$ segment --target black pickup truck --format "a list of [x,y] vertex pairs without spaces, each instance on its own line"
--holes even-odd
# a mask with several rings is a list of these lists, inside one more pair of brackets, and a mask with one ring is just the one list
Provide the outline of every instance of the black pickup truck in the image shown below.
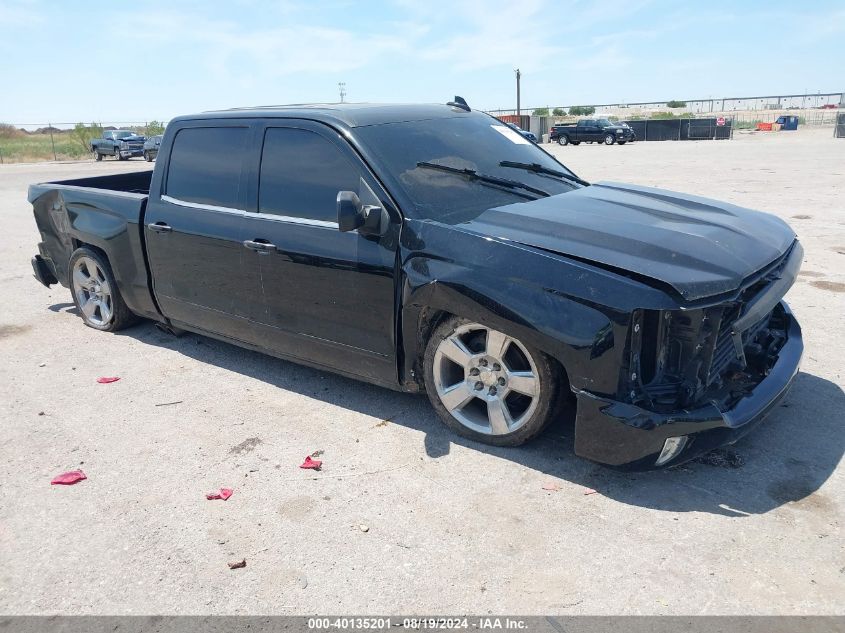
[[101,161],[104,156],[113,156],[118,160],[125,160],[135,156],[142,156],[146,138],[129,130],[108,130],[103,133],[103,138],[91,140],[91,149],[97,161]]
[[554,125],[550,131],[550,142],[556,141],[561,145],[577,145],[582,142],[595,143],[603,143],[607,145],[617,144],[622,145],[635,139],[635,135],[632,129],[626,125],[616,124],[607,119],[583,119],[578,121],[576,125]]
[[569,400],[575,404],[575,453],[600,463],[635,468],[664,467],[733,441],[760,421],[785,393],[797,371],[803,347],[800,328],[782,298],[797,276],[803,249],[788,225],[773,216],[693,196],[614,182],[586,183],[547,153],[499,121],[457,100],[451,104],[409,106],[345,105],[230,110],[177,118],[166,128],[155,170],[32,185],[28,193],[41,238],[32,266],[40,283],[68,286],[84,323],[97,330],[116,331],[146,317],[175,334],[187,330],[396,389],[425,392],[443,421],[458,434],[495,445],[517,445],[539,434]]

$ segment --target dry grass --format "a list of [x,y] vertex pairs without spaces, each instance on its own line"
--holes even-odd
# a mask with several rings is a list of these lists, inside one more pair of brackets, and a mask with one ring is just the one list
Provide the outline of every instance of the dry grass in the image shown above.
[[79,142],[72,139],[68,131],[54,132],[52,140],[50,134],[31,134],[4,127],[0,132],[0,159],[4,163],[13,163],[76,159],[90,155]]

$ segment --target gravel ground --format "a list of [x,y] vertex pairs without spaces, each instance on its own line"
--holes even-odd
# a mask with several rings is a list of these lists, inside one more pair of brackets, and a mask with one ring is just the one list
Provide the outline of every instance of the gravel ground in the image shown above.
[[[622,475],[573,456],[571,428],[559,423],[537,441],[521,449],[492,449],[456,438],[440,425],[424,397],[396,393],[281,361],[198,336],[169,337],[146,323],[114,336],[87,329],[75,314],[67,289],[45,289],[32,280],[29,260],[39,241],[25,191],[32,182],[147,168],[141,161],[0,166],[0,209],[4,222],[0,253],[0,414],[6,438],[0,452],[0,612],[8,614],[384,613],[737,614],[845,614],[845,551],[842,527],[845,498],[842,370],[845,284],[845,140],[833,139],[829,129],[740,135],[732,141],[640,143],[623,146],[551,147],[551,151],[586,179],[627,181],[700,194],[775,213],[793,225],[807,250],[803,272],[788,297],[805,331],[804,367],[790,395],[762,427],[725,453],[675,470]],[[89,479],[73,487],[49,486],[53,475],[80,466]],[[303,457],[324,450],[322,472],[299,470]],[[205,501],[205,493],[223,486],[235,488],[229,501]],[[246,558],[246,568],[229,570],[227,562]],[[113,375],[121,381],[101,386],[95,378]]]

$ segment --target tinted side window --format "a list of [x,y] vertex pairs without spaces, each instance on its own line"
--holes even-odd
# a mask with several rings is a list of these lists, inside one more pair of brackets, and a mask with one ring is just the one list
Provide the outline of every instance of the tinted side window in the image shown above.
[[359,170],[328,140],[316,133],[306,130],[287,128],[269,128],[265,134],[260,173],[259,196],[259,212],[315,220],[337,222],[336,199],[339,191],[358,191],[360,176]]
[[239,185],[248,127],[217,127],[213,128],[186,128],[179,131],[175,137],[171,153],[167,179],[166,194],[179,200],[224,207],[239,208]]

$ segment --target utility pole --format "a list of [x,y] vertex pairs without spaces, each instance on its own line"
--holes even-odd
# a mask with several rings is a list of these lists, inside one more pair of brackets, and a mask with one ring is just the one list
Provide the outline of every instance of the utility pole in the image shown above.
[[339,82],[338,85],[340,98],[340,102],[343,103],[346,95],[347,94],[346,90],[346,86],[345,82]]
[[521,116],[520,93],[520,85],[521,73],[519,69],[515,69],[516,81],[516,112],[517,116]]

